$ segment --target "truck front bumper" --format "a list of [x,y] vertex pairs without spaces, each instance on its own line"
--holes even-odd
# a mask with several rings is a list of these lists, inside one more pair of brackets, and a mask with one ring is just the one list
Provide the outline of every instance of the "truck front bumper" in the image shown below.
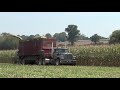
[[60,64],[76,64],[76,60],[62,60],[61,59]]

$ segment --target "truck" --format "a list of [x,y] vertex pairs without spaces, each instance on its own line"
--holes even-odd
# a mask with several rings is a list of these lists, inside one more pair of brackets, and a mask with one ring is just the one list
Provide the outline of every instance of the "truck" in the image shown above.
[[19,42],[18,53],[18,57],[19,63],[24,65],[26,64],[30,64],[45,65],[49,64],[54,65],[69,64],[76,65],[76,60],[75,56],[71,53],[69,52],[68,48],[61,48],[56,46],[56,39],[50,38],[38,38],[40,39],[24,40],[20,40]]

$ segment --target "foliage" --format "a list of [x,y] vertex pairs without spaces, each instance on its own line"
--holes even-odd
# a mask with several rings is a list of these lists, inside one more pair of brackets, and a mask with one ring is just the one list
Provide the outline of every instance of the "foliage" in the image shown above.
[[53,38],[55,38],[58,42],[59,40],[59,33],[55,33],[53,36]]
[[114,30],[110,36],[110,40],[109,43],[111,44],[120,43],[120,30],[115,30],[115,32]]
[[85,46],[75,47],[71,47],[70,50],[77,58],[77,64],[80,65],[91,65],[95,66],[93,65],[97,66],[95,65],[100,66],[120,66],[120,46],[119,44],[117,45],[109,45],[93,46]]
[[59,32],[59,40],[62,42],[66,41],[66,33],[65,32],[61,32],[60,34]]
[[48,32],[45,36],[48,38],[52,38],[52,35],[49,33]]
[[56,33],[53,35],[54,39],[55,37],[57,41],[62,42],[66,41],[66,33],[64,32],[60,32],[62,33]]
[[0,36],[0,49],[3,49],[1,50],[6,49],[17,49],[18,47],[19,39],[16,37],[15,37],[12,35],[8,33],[2,33]]
[[[120,66],[120,46],[119,44],[117,45],[108,45],[92,46],[93,45],[89,46],[85,46],[73,47],[69,47],[71,52],[76,56],[77,61],[77,65],[81,65],[94,66]],[[18,51],[10,50],[12,51],[6,50],[8,51],[0,51],[0,56],[5,57],[11,58],[12,57],[16,57],[17,53],[16,52]]]
[[4,57],[2,58],[6,57],[11,58],[12,57],[16,57],[17,55],[17,50],[1,50],[0,53],[0,57]]
[[81,34],[78,36],[78,40],[89,40],[88,36],[87,38],[86,35],[82,34]]
[[0,63],[14,63],[14,61],[16,61],[18,57],[17,54],[17,50],[1,50],[0,53]]
[[93,41],[96,45],[98,41],[99,43],[100,37],[100,36],[96,34],[94,34],[94,35],[90,37],[91,41]]
[[74,43],[79,35],[79,31],[80,32],[77,28],[79,28],[75,25],[68,25],[67,29],[66,27],[65,30],[68,34],[68,38],[67,38],[70,43],[71,41],[71,45],[74,45]]

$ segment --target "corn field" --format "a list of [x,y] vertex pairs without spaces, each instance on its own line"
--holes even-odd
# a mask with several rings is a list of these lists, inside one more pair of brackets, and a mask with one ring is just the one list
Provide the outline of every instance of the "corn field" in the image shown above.
[[103,45],[99,46],[87,46],[71,47],[70,50],[76,57],[77,59],[77,64],[80,65],[87,65],[88,67],[88,65],[92,66],[90,65],[95,66],[120,66],[120,45]]
[[4,51],[0,51],[0,63],[13,63],[14,61],[17,57],[17,52],[16,54],[17,50],[2,50]]
[[[94,46],[90,45],[92,46],[82,46],[74,47],[70,47],[70,52],[72,52],[76,57],[77,61],[77,65],[95,66],[120,66],[120,45],[106,45]],[[0,51],[0,62],[5,63],[12,63],[14,59],[15,60],[17,57],[17,50],[9,50],[7,51]]]

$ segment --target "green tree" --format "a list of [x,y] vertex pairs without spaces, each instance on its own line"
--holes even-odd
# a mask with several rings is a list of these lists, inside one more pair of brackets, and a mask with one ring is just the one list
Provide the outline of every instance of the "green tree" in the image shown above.
[[115,30],[115,32],[114,30],[110,36],[109,44],[110,42],[110,44],[115,43],[113,44],[118,43],[120,43],[120,30]]
[[28,38],[29,37],[25,35],[21,35],[21,37],[23,40],[27,40]]
[[0,36],[0,49],[6,49],[4,50],[9,49],[17,49],[18,47],[19,42],[19,38],[14,35],[7,33],[2,33]]
[[34,37],[34,39],[37,39],[42,37],[38,34],[37,33]]
[[79,28],[75,25],[68,25],[67,29],[66,27],[65,30],[68,34],[67,40],[72,43],[70,44],[73,45],[75,44],[73,43],[77,40],[77,36],[78,38],[80,34],[79,32],[81,32],[76,28]]
[[53,39],[54,37],[57,41],[61,41],[59,39],[59,33],[55,33],[53,36]]
[[91,41],[95,43],[96,45],[98,41],[99,43],[100,37],[100,36],[96,34],[94,34],[94,35],[90,37]]
[[78,38],[78,40],[88,40],[89,38],[84,35],[85,34],[80,34]]
[[52,35],[49,33],[48,32],[45,36],[48,38],[52,38]]
[[63,42],[66,41],[66,33],[65,32],[61,32],[60,34],[59,32],[59,38],[58,36],[59,40],[59,41]]
[[38,34],[36,34],[35,37],[40,37],[40,35]]
[[108,39],[108,38],[101,36],[100,35],[100,39]]
[[4,39],[2,35],[0,33],[0,50],[3,49],[3,45]]
[[31,40],[35,38],[35,36],[33,35],[31,35],[26,39]]

